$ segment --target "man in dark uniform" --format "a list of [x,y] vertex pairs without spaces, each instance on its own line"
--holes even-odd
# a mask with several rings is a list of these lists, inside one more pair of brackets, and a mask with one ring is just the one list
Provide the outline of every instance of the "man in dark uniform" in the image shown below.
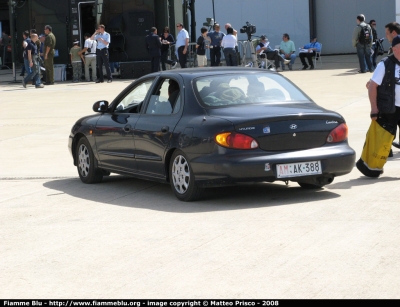
[[46,81],[45,85],[53,85],[54,83],[54,50],[56,43],[56,39],[53,33],[52,32],[52,28],[50,25],[46,25],[44,29],[44,31],[46,35],[44,46],[44,63],[46,71]]
[[147,36],[146,37],[146,43],[148,51],[151,57],[152,72],[158,72],[160,69],[161,49],[162,43],[161,44],[161,39],[157,34],[157,28],[153,27],[150,30],[151,33]]

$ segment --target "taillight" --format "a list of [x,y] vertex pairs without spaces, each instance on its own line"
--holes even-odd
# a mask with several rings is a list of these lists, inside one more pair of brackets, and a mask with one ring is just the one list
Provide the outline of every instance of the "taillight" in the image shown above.
[[251,149],[258,148],[258,144],[256,140],[253,138],[247,135],[242,134],[233,132],[225,132],[227,133],[223,133],[216,135],[215,139],[216,143],[224,147],[226,147],[236,149]]
[[333,130],[330,133],[327,138],[327,142],[330,143],[335,143],[343,141],[347,139],[348,135],[348,128],[346,124],[342,123]]

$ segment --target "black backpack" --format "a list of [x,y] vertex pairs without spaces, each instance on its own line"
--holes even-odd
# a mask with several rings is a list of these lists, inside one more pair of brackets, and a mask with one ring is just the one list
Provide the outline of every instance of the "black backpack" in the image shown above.
[[369,26],[368,25],[362,26],[360,24],[361,30],[359,36],[359,43],[364,44],[371,44],[371,30]]

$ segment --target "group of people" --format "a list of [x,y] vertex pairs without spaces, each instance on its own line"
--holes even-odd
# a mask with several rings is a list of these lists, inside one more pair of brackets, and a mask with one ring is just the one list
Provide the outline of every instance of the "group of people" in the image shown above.
[[[372,46],[371,42],[364,43],[358,39],[354,45],[355,34],[353,34],[353,44],[357,49],[357,55],[359,56],[360,68],[361,73],[369,71],[373,74],[371,78],[366,85],[371,109],[370,110],[371,125],[368,131],[362,154],[356,165],[360,172],[366,176],[371,177],[378,177],[383,173],[383,169],[388,157],[392,157],[391,145],[400,149],[400,142],[393,141],[396,135],[397,129],[400,125],[400,91],[400,24],[396,22],[392,22],[385,25],[385,35],[391,46],[386,57],[375,66],[374,62],[370,60],[369,52]],[[376,32],[373,32],[371,26],[375,28],[376,23],[373,19],[370,26],[364,22],[364,15],[358,15],[357,18],[358,27],[360,27],[360,33],[364,30],[370,28],[374,36],[371,40],[377,39]],[[361,70],[365,67],[365,71]],[[356,33],[357,29],[353,32]]]
[[[223,52],[227,66],[237,66],[240,62],[240,58],[238,47],[237,32],[229,23],[225,24],[225,29],[226,33],[222,32],[220,25],[216,23],[213,27],[213,31],[208,31],[207,26],[200,29],[201,33],[196,42],[196,50],[198,65],[200,67],[207,66],[206,50],[209,49],[211,67],[220,66],[222,53]],[[160,62],[162,70],[166,70],[165,64],[169,64],[173,68],[176,66],[177,62],[168,59],[168,53],[170,45],[175,45],[176,54],[181,68],[187,68],[187,56],[189,45],[189,35],[181,22],[176,25],[178,32],[176,42],[169,32],[169,28],[165,26],[163,34],[159,36],[155,27],[151,28],[150,33],[146,38],[146,45],[151,58],[152,68],[152,72],[160,71]],[[288,65],[289,70],[293,70],[293,65],[297,56],[294,42],[290,38],[289,34],[284,33],[278,50],[271,48],[266,36],[262,35],[256,49],[257,54],[264,53],[269,60],[274,60],[276,69],[285,70],[285,66]],[[303,65],[303,69],[315,69],[312,60],[316,53],[321,51],[321,45],[314,35],[309,43],[301,47],[300,58]],[[309,65],[304,61],[307,59]]]
[[[42,88],[46,85],[54,85],[54,59],[56,39],[52,32],[52,28],[50,25],[46,25],[44,29],[45,34],[38,35],[35,29],[24,31],[23,34],[23,53],[24,65],[20,76],[24,76],[26,71],[26,77],[22,79],[23,88],[27,87],[28,82],[32,82],[35,88]],[[44,86],[40,76],[41,67],[44,67],[43,80],[45,81]]]

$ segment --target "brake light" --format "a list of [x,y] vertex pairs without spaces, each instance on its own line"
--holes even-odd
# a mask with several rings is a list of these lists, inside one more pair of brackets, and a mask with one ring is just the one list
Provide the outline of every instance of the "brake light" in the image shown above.
[[347,139],[348,135],[348,128],[346,124],[342,123],[333,130],[330,133],[327,138],[327,142],[330,143],[335,143],[343,141]]
[[242,134],[233,132],[225,132],[227,133],[223,133],[216,135],[215,139],[216,143],[224,147],[226,147],[234,149],[253,149],[258,148],[258,144],[256,140],[253,138],[247,135]]

